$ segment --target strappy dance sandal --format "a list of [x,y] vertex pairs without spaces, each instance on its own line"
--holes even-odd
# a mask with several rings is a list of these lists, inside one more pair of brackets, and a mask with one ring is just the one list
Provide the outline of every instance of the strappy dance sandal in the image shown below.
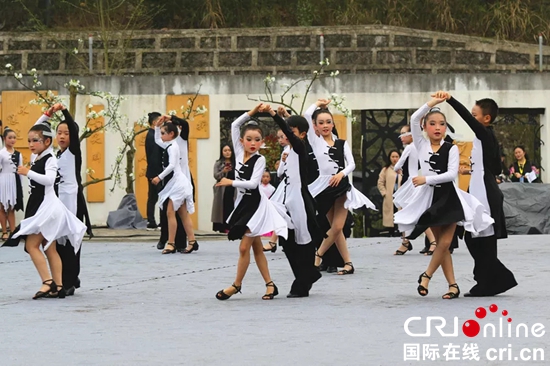
[[274,281],[269,281],[271,282],[266,283],[266,287],[273,287],[274,289],[275,290],[271,293],[267,293],[264,295],[262,297],[263,300],[273,300],[275,296],[277,296],[279,293],[277,286],[272,282]]
[[265,252],[267,252],[272,251],[270,252],[275,253],[277,249],[277,243],[275,242],[269,241],[270,248],[265,248],[264,246],[263,251]]
[[411,242],[407,240],[407,243],[403,242],[401,245],[407,248],[405,251],[399,250],[400,249],[396,250],[396,251],[394,255],[402,255],[406,254],[407,251],[412,251],[413,247]]
[[[61,285],[62,286],[58,285],[57,284],[55,292],[51,292],[46,295],[45,297],[48,298],[61,298],[59,299],[65,298],[67,294],[65,288]],[[74,295],[74,290],[73,293]]]
[[321,269],[322,260],[323,256],[318,254],[318,252],[316,249],[315,255],[316,257],[321,258],[321,262],[319,266],[315,266],[316,269],[320,271]]
[[[430,256],[434,254],[435,249],[433,250],[428,250],[425,254],[426,256]],[[430,243],[430,249],[432,245],[435,247],[437,246],[437,242],[435,241],[434,241]]]
[[241,293],[242,295],[241,288],[243,286],[237,286],[233,283],[232,285],[236,290],[235,294],[229,295],[224,292],[223,289],[219,291],[216,295],[216,299],[221,300],[226,300],[238,293]]
[[5,241],[9,238],[10,234],[9,230],[8,232],[2,233],[1,239],[0,240]]
[[50,280],[46,280],[41,284],[47,285],[51,288],[50,289],[46,291],[39,291],[34,295],[32,299],[35,300],[41,298],[46,298],[50,293],[58,291],[57,290],[57,286],[53,279],[48,279]]
[[352,263],[353,262],[347,262],[344,264],[351,267],[351,269],[350,270],[344,269],[340,271],[337,272],[338,275],[349,275],[354,273],[354,267]]
[[[426,274],[428,273],[424,272],[419,276],[419,277],[418,281],[419,285],[417,289],[418,293],[422,296],[426,296],[428,293],[428,289],[425,287],[421,285],[422,279],[424,278],[428,278],[428,280],[431,280],[432,277]],[[423,293],[424,292],[426,293]]]
[[187,254],[191,253],[194,251],[198,251],[199,247],[199,246],[196,240],[192,240],[194,241],[189,241],[187,247],[191,246],[191,248],[190,249],[186,248],[180,253]]
[[[450,283],[449,288],[456,288],[458,292],[454,292],[450,291],[442,296],[442,299],[453,299],[458,298],[460,294],[460,290],[457,284],[455,283],[456,284],[451,284]],[[449,297],[444,297],[447,296]]]
[[[176,253],[175,243],[166,243],[166,246],[165,249],[162,252],[162,254],[171,254]],[[170,246],[173,248],[171,249],[166,248],[166,247]]]

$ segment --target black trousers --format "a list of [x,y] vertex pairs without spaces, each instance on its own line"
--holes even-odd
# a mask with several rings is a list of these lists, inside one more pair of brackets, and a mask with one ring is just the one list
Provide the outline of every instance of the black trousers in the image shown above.
[[158,197],[159,187],[158,187],[153,184],[152,184],[151,180],[148,180],[148,187],[147,210],[147,220],[149,225],[155,225],[156,227],[155,214],[155,209],[158,201]]
[[[175,243],[176,249],[182,249],[186,248],[187,244],[187,236],[182,222],[180,216],[176,211],[177,229]],[[163,205],[163,209],[161,210],[160,215],[161,235],[159,241],[165,243],[167,242],[168,238],[168,222],[166,213],[168,204],[168,200],[166,200]]]
[[497,240],[495,236],[476,238],[472,238],[471,233],[466,232],[465,237],[466,245],[474,260],[474,279],[477,283],[469,292],[479,296],[492,296],[506,291],[518,285],[513,274],[513,273],[504,266],[497,257]]
[[60,257],[62,264],[62,276],[63,286],[68,289],[69,288],[76,285],[79,281],[78,277],[80,272],[80,260],[81,248],[75,255],[74,248],[68,239],[65,245],[56,244],[56,249]]
[[315,282],[322,277],[321,273],[316,269],[314,264],[315,254],[315,245],[312,243],[304,245],[296,244],[295,239],[295,234],[294,230],[288,230],[288,239],[279,238],[280,244],[284,249],[284,251],[294,275],[295,279],[292,284],[290,291],[291,293],[301,295],[307,295]]

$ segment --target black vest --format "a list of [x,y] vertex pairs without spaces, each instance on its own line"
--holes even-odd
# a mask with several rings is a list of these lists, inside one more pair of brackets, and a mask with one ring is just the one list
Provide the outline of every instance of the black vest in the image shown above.
[[333,162],[337,165],[338,169],[338,173],[345,169],[345,165],[344,146],[345,140],[337,139],[332,147],[329,148],[329,150],[328,154],[331,159],[331,162]]
[[[29,182],[31,189],[31,191],[25,212],[25,218],[27,218],[35,215],[43,201],[45,194],[45,186],[31,179]],[[52,154],[48,154],[37,160],[32,163],[31,170],[39,174],[44,175],[46,163],[48,159],[53,158]],[[60,178],[58,174],[54,186],[55,195],[58,195],[58,186]]]
[[319,177],[319,168],[318,163],[312,148],[309,142],[306,137],[304,140],[306,148],[307,156],[307,184],[311,184],[314,181]]
[[[173,145],[171,144],[170,144],[163,150],[162,155],[162,165],[164,171],[169,164],[169,159],[168,148]],[[162,181],[163,185],[166,185],[174,175],[173,171],[167,175]]]
[[[23,194],[21,178],[19,174],[17,174],[17,169],[15,173],[16,187],[16,203],[13,210],[18,211],[23,210]],[[19,151],[15,150],[14,149],[14,153],[11,155],[11,159],[13,163],[16,168],[19,166],[20,158],[21,155]]]
[[[450,143],[445,141],[440,147],[437,153],[429,152],[430,158],[428,162],[431,167],[429,170],[438,174],[447,173],[448,169],[449,152],[453,145]],[[452,182],[447,182],[446,184],[452,184]]]
[[[239,166],[237,170],[239,174],[236,174],[236,179],[241,181],[250,180],[253,173],[255,164],[261,155],[257,154],[249,158],[246,163],[237,162]],[[247,196],[260,197],[259,185],[256,189],[246,189],[244,194]]]

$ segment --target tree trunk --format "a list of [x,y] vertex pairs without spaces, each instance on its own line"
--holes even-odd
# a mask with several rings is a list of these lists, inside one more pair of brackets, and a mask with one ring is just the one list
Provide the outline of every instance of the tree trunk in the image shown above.
[[69,105],[69,112],[73,118],[77,118],[75,117],[76,109],[76,105],[77,91],[75,86],[70,86],[69,89],[70,96]]
[[134,161],[136,150],[134,146],[133,142],[129,145],[129,149],[126,153],[126,192],[127,194],[134,193],[134,175],[133,177],[134,169]]

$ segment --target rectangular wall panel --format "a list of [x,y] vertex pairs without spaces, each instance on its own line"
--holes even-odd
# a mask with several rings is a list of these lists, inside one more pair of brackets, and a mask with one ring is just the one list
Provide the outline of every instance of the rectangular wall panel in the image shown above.
[[[90,174],[95,178],[100,179],[105,177],[105,136],[103,132],[98,131],[86,139],[86,168],[94,172]],[[87,194],[87,202],[105,202],[105,182],[100,182],[86,186]],[[89,122],[88,127],[92,130],[99,127],[104,126],[104,117],[99,117]],[[104,105],[94,105],[92,109],[93,111],[98,112],[104,109]],[[92,180],[92,176],[88,175],[86,177],[86,181]]]

